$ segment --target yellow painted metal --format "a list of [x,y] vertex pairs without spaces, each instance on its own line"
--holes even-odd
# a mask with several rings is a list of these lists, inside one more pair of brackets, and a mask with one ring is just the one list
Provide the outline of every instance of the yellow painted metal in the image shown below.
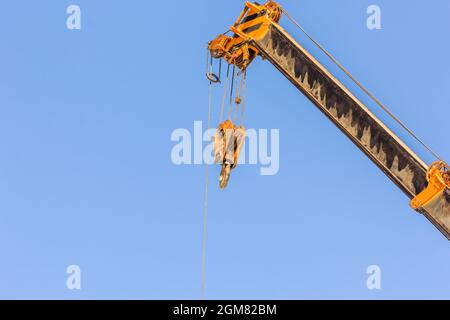
[[[368,118],[374,119],[381,131],[386,133],[401,146],[400,151],[405,150],[409,157],[414,168],[413,178],[418,178],[421,186],[424,182],[423,175],[427,170],[426,178],[428,185],[424,190],[417,194],[416,185],[405,185],[403,176],[385,164],[386,156],[383,160],[380,155],[365,149],[343,124],[332,118],[332,119],[374,162],[382,168],[391,179],[411,197],[415,196],[409,204],[412,208],[426,214],[427,218],[434,224],[450,239],[448,219],[449,205],[448,197],[450,190],[450,167],[443,161],[438,161],[434,163],[426,170],[426,165],[383,124],[373,115],[333,76],[323,67],[303,48],[298,44],[278,25],[282,12],[281,6],[274,1],[269,1],[262,5],[246,2],[243,10],[230,30],[234,35],[222,34],[208,44],[208,48],[213,58],[223,59],[230,64],[234,65],[244,71],[258,54],[267,58],[304,93],[308,95],[310,89],[303,87],[301,83],[297,83],[287,67],[283,65],[284,60],[276,60],[265,46],[263,41],[267,35],[272,36],[269,32],[275,30],[283,36],[301,56],[306,57],[306,63],[311,70],[317,70],[327,76],[321,78],[328,79],[329,85],[338,87],[344,96],[349,96],[356,106],[356,110],[362,110]],[[305,34],[378,104],[393,117],[393,115],[369,92],[344,68],[310,36]],[[232,166],[228,164],[224,164],[221,174],[224,178],[220,185],[222,189],[226,186]],[[235,130],[239,128],[228,120],[219,125],[218,130]],[[215,146],[215,154],[219,151],[225,153],[224,144],[219,146]],[[394,117],[402,126],[422,144],[423,144],[413,133]],[[324,108],[319,101],[310,98],[320,109]],[[238,149],[233,162],[237,163],[240,149]],[[286,16],[303,31],[303,29],[284,12]],[[239,105],[240,101],[237,97],[235,102]]]
[[[228,131],[232,133],[239,130],[241,131],[241,136],[245,138],[245,128],[242,126],[235,125],[232,121],[228,120],[227,120],[218,125],[217,132],[221,131],[226,132]],[[239,141],[236,141],[235,148],[233,155],[233,159],[234,159],[232,168],[233,167],[234,168],[237,166],[239,157],[242,147],[244,141],[243,139]],[[214,148],[214,152],[215,154],[220,153],[224,155],[226,154],[227,150],[227,148],[226,143],[221,144],[217,143],[215,138]],[[222,148],[222,150],[218,150],[218,148]]]
[[427,178],[428,184],[427,188],[420,193],[413,199],[411,200],[410,204],[413,209],[418,210],[422,208],[433,201],[437,197],[443,193],[446,189],[450,189],[450,170],[448,166],[442,161],[437,161],[432,164],[428,170],[426,178]]
[[208,45],[212,57],[225,59],[229,64],[233,64],[244,71],[259,53],[259,50],[251,44],[251,40],[259,40],[265,36],[271,23],[277,23],[281,17],[281,8],[275,1],[269,1],[263,5],[259,5],[248,2],[245,3],[245,7],[234,24],[230,29],[234,34],[234,36],[228,36],[224,34],[219,35],[216,39],[212,40]]
[[242,126],[238,126],[234,124],[229,120],[227,120],[220,124],[214,137],[214,154],[215,162],[222,165],[222,168],[219,179],[219,185],[222,190],[227,186],[231,170],[236,168],[239,156],[243,146],[245,137],[245,128]]

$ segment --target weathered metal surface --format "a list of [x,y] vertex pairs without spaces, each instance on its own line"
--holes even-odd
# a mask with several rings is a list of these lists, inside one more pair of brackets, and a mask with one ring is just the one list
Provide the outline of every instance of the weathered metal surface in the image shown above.
[[[273,24],[264,38],[254,42],[260,51],[262,56],[270,61],[330,119],[411,199],[427,187],[426,177],[427,165],[353,95],[315,59],[277,24]],[[446,192],[424,209],[424,214],[450,241],[450,193]]]
[[449,229],[450,231],[450,191],[446,190],[442,195],[438,197],[432,202],[425,207],[423,212],[428,219],[450,240]]

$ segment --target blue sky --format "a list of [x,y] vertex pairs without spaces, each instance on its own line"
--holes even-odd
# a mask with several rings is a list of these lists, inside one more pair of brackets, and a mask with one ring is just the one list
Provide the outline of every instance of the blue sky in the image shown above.
[[[171,132],[179,127],[193,130],[194,120],[206,121],[208,85],[204,77],[205,44],[232,23],[242,9],[243,1],[156,2],[152,1],[17,1],[3,3],[0,19],[0,298],[112,299],[196,299],[200,297],[202,216],[204,165],[175,166],[171,160]],[[450,298],[450,243],[426,220],[409,208],[407,198],[371,162],[267,61],[255,60],[248,72],[246,126],[254,129],[280,129],[280,172],[273,176],[260,176],[259,166],[245,165],[234,171],[228,188],[221,192],[217,186],[218,167],[211,168],[206,275],[206,299],[265,299],[354,298],[359,299]],[[450,2],[443,0],[423,1],[305,0],[281,2],[287,10],[393,111],[446,159],[450,159],[448,116],[450,77],[450,46],[447,40],[450,30]],[[374,107],[338,72],[337,76],[404,138],[427,163],[433,160]],[[382,290],[372,292],[366,288],[366,267],[376,264],[382,269]],[[66,9],[72,3],[82,7],[82,30],[66,29]],[[73,264],[81,266],[82,290],[66,289],[66,267]],[[382,30],[368,31],[366,8],[375,3],[382,9]],[[338,71],[284,19],[280,23],[333,72]],[[214,105],[213,124],[217,124],[218,104]]]

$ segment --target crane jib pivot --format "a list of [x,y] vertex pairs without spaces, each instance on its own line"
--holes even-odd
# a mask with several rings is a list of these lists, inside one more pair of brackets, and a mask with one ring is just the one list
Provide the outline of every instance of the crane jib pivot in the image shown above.
[[[246,69],[258,55],[269,61],[295,86],[361,150],[411,199],[410,206],[422,213],[450,240],[450,175],[448,165],[441,160],[428,166],[396,135],[304,48],[293,39],[278,23],[284,10],[275,2],[269,1],[263,5],[246,2],[244,10],[230,29],[234,35],[221,34],[207,45],[212,58],[222,59],[242,70]],[[329,57],[336,63],[335,59],[326,52]],[[378,100],[371,96],[379,104]],[[346,72],[354,81],[352,76]]]

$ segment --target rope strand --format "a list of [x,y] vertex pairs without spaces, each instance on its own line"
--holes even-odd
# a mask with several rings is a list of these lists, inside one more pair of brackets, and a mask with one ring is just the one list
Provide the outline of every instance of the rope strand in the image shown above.
[[219,120],[219,123],[221,123],[223,119],[225,104],[227,93],[227,89],[229,80],[229,76],[230,66],[228,63],[226,78],[222,100],[221,109]]
[[[206,252],[207,230],[207,213],[208,201],[209,171],[209,167],[208,163],[205,163],[205,187],[204,194],[203,217],[203,227],[202,250],[201,273],[201,299],[203,300],[205,296],[205,268]],[[208,132],[211,126],[211,115],[212,93],[212,81],[209,81],[208,98],[208,107],[207,124]],[[212,60],[208,71],[212,73]]]
[[[238,73],[238,75],[240,75],[240,79],[238,80],[239,84],[239,85],[236,90],[236,99],[235,103],[236,107],[234,113],[233,122],[236,123],[240,105],[242,103],[243,89],[243,72]],[[241,101],[237,101],[238,98]]]
[[228,109],[228,120],[232,121],[231,120],[231,111],[233,95],[234,86],[235,78],[235,70],[236,66],[237,65],[233,64],[232,74],[232,78],[230,94],[230,103]]
[[380,107],[392,118],[418,142],[437,159],[445,163],[439,155],[430,147],[423,141],[397,117],[368,90],[333,56],[299,25],[286,11],[287,10],[282,9],[282,11],[291,22],[300,30],[327,56],[363,91]]
[[244,70],[243,79],[243,92],[242,97],[241,114],[240,124],[242,127],[244,123],[244,119],[245,103],[245,96],[246,86],[247,76],[246,69]]
[[[208,196],[209,169],[208,163],[205,163],[205,186],[204,195],[203,218],[203,228],[202,251],[202,259],[201,282],[201,299],[204,300],[205,294],[205,268],[206,252],[207,230],[207,218]],[[208,115],[207,126],[209,132],[211,120],[211,103],[212,89],[212,85],[211,80],[209,85],[208,106]]]

